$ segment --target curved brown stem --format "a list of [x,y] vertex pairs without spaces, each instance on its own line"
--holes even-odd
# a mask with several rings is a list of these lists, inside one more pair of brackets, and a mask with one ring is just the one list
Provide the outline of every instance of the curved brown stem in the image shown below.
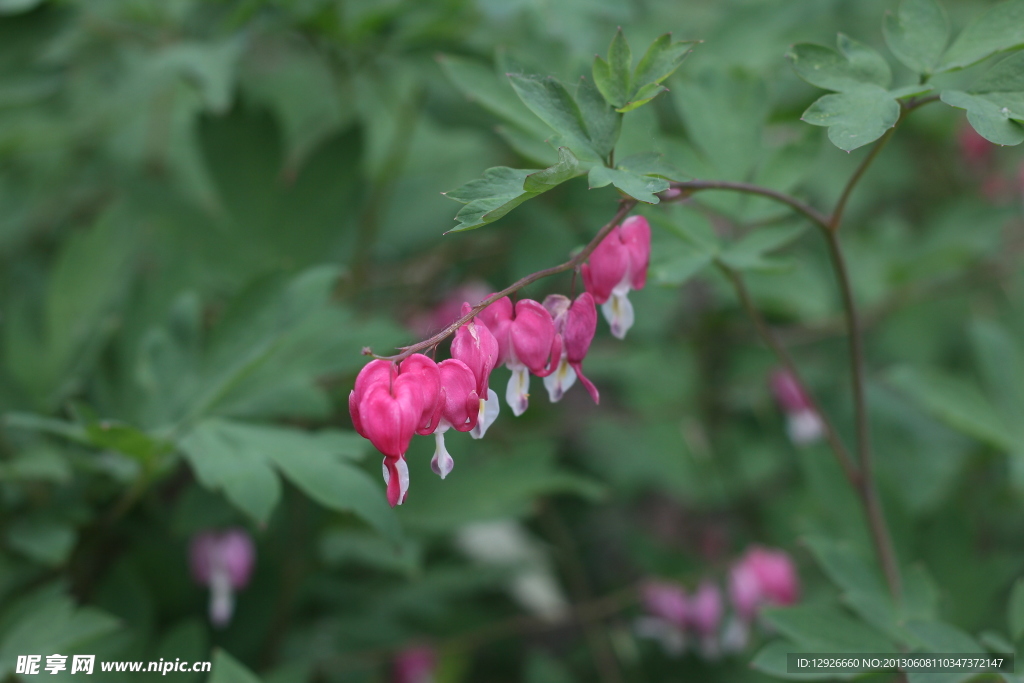
[[[810,395],[807,385],[802,379],[794,360],[757,308],[741,275],[735,270],[720,261],[716,261],[716,265],[731,282],[744,309],[752,321],[761,339],[772,351],[786,370],[792,375],[806,392]],[[850,484],[859,490],[861,486],[861,477],[848,450],[831,421],[812,396],[812,402],[825,428],[825,437]]]
[[694,181],[676,182],[671,183],[671,187],[682,191],[681,199],[685,199],[694,192],[704,190],[719,189],[763,196],[789,206],[821,227],[828,227],[829,218],[810,205],[790,195],[750,183],[723,181],[693,180]]
[[399,348],[400,353],[390,356],[377,356],[368,348],[364,349],[363,353],[382,360],[399,361],[411,355],[436,346],[471,320],[485,308],[496,301],[523,288],[541,279],[576,268],[584,262],[599,244],[625,217],[637,204],[637,200],[625,199],[620,202],[619,208],[612,220],[601,228],[590,242],[579,252],[569,260],[559,265],[536,272],[524,277],[502,290],[493,294],[475,306],[467,313],[440,332],[427,339],[412,345]]

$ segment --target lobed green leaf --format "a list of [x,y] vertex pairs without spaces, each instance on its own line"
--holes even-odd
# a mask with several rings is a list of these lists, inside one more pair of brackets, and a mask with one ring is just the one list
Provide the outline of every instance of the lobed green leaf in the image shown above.
[[827,47],[815,44],[805,43],[794,45],[786,56],[795,72],[804,80],[813,85],[826,89],[841,92],[860,89],[866,85],[874,85],[883,89],[889,86],[891,79],[891,70],[884,58],[875,50],[840,33],[837,38],[838,52]]
[[612,184],[624,193],[639,201],[655,205],[661,201],[655,194],[668,189],[670,185],[665,179],[642,175],[624,169],[612,169],[602,166],[593,166],[590,171],[588,179],[590,188],[593,189],[603,187]]
[[995,5],[967,26],[954,41],[945,54],[937,71],[942,72],[965,68],[997,53],[1024,47],[1024,0],[1011,0]]
[[883,21],[883,33],[888,47],[901,63],[920,74],[930,74],[938,63],[949,39],[950,29],[948,16],[938,0],[901,0],[896,13],[886,12]]
[[840,149],[851,151],[876,140],[896,124],[900,114],[900,105],[887,90],[876,85],[861,85],[855,88],[821,97],[804,112],[801,119],[812,125],[828,127],[828,138]]

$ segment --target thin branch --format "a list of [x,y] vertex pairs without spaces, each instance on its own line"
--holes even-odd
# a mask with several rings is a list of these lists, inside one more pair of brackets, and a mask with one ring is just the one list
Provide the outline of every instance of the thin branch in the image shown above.
[[[792,357],[757,308],[741,275],[737,271],[720,261],[716,260],[716,265],[730,281],[734,287],[741,304],[754,324],[757,331],[763,341],[774,353],[787,372],[791,374],[810,396],[807,384],[803,381]],[[810,398],[824,426],[826,439],[834,453],[838,462],[851,485],[859,490],[861,486],[861,475],[858,471],[849,452],[831,421],[815,400]]]
[[899,568],[891,538],[882,513],[874,479],[873,455],[871,445],[865,386],[866,362],[862,327],[856,306],[850,277],[837,232],[832,230],[826,232],[826,239],[842,298],[850,346],[850,371],[852,380],[860,480],[858,490],[868,518],[872,538],[891,593],[896,600],[901,594],[901,582]]
[[493,294],[475,306],[466,314],[432,337],[412,345],[399,348],[399,353],[391,356],[378,356],[368,349],[364,349],[363,353],[382,360],[399,361],[413,354],[435,347],[441,342],[471,320],[485,308],[496,301],[517,291],[541,279],[577,268],[585,261],[598,245],[625,217],[637,204],[636,200],[624,199],[612,220],[600,229],[589,243],[573,257],[564,263],[534,273],[524,277],[502,290]]
[[900,103],[901,110],[896,122],[875,143],[847,182],[830,216],[827,220],[827,226],[830,231],[837,231],[841,223],[847,203],[853,190],[859,182],[868,168],[891,138],[897,128],[905,118],[908,113],[931,102],[939,100],[939,95],[931,95],[920,99],[912,99],[904,103]]
[[790,195],[757,185],[748,183],[726,181],[694,180],[693,181],[677,182],[671,183],[671,187],[682,191],[681,199],[685,199],[694,192],[704,190],[721,189],[762,196],[787,205],[819,226],[825,228],[829,226],[829,218],[824,214],[808,204]]
[[878,139],[847,182],[828,221],[827,229],[831,232],[837,231],[841,222],[848,201],[853,190],[871,164],[890,139],[895,131],[906,110],[902,110],[898,121]]

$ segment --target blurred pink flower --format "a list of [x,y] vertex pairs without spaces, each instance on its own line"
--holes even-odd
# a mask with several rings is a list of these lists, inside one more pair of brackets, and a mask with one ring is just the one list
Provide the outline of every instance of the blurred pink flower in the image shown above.
[[957,140],[961,158],[972,170],[976,171],[986,167],[990,164],[996,146],[979,134],[968,122],[964,121],[957,134]]
[[690,613],[689,599],[684,588],[679,584],[663,581],[648,581],[641,590],[642,603],[647,613],[652,616],[657,617],[681,629],[687,625]]
[[209,616],[215,626],[222,627],[229,623],[234,610],[234,593],[247,585],[255,562],[255,550],[250,536],[242,529],[231,529],[221,533],[205,532],[193,536],[190,546],[190,564],[194,581],[210,588]]
[[433,683],[435,679],[434,674],[436,667],[436,655],[433,649],[427,646],[415,646],[404,649],[396,654],[392,663],[392,683]]
[[794,564],[788,554],[781,550],[774,550],[755,545],[750,547],[743,557],[734,565],[730,573],[729,586],[730,599],[738,615],[747,622],[752,621],[760,607],[765,604],[770,605],[783,606],[795,603],[799,597],[799,581]]
[[494,290],[482,281],[474,280],[461,285],[449,291],[444,297],[433,309],[416,313],[408,318],[407,325],[418,337],[426,338],[440,331],[461,317],[462,313],[463,303],[467,302],[473,307],[487,297]]
[[769,381],[772,392],[777,402],[787,417],[787,432],[790,439],[795,445],[805,445],[820,440],[824,434],[824,425],[819,414],[801,385],[793,374],[782,368],[772,372]]

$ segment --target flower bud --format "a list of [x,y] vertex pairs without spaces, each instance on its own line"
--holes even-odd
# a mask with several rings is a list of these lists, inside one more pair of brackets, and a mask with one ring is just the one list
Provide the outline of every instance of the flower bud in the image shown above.
[[797,445],[803,445],[815,442],[824,436],[825,426],[819,414],[801,385],[793,374],[785,370],[775,370],[770,377],[770,385],[776,400],[787,416],[787,430],[790,440]]

